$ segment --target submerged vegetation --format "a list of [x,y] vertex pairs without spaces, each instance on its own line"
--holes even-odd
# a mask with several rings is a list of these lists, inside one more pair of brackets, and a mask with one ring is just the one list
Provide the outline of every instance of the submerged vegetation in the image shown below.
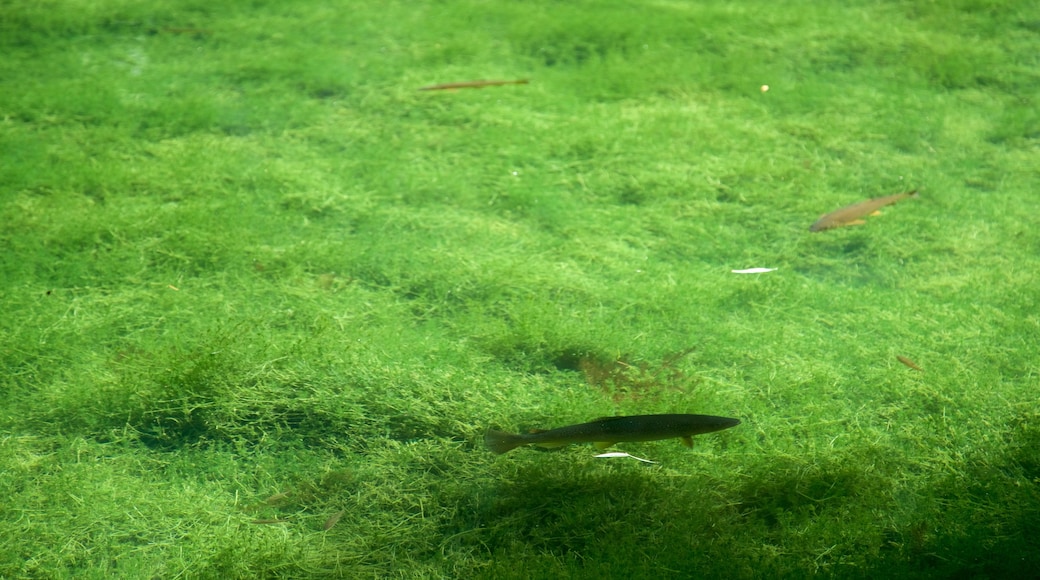
[[[1040,7],[1011,1],[757,2],[256,2],[12,0],[0,12],[0,241],[0,493],[0,578],[315,578],[804,577],[971,578],[1028,577],[1040,564],[1040,358],[1040,233],[1034,225],[1040,168]],[[694,438],[692,450],[668,440],[617,445],[657,463],[595,457],[589,446],[494,455],[483,446],[486,429],[574,425],[607,415],[705,414],[739,418],[740,426]],[[914,189],[922,195],[858,226],[809,233],[813,219],[850,202]],[[417,90],[483,79],[527,79],[475,90]]]

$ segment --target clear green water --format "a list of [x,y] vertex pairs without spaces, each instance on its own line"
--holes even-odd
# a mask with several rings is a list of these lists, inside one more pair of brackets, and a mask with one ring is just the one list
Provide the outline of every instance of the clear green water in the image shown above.
[[[0,578],[598,578],[783,577],[996,578],[1028,576],[1040,563],[1040,384],[1040,236],[1036,216],[1040,155],[1040,9],[1023,2],[522,2],[56,2],[0,4],[0,473]],[[741,418],[740,427],[695,438],[690,450],[676,440],[618,445],[618,449],[659,463],[597,457],[589,446],[493,455],[482,446],[485,429],[556,428],[606,415],[701,413]],[[819,214],[859,201],[915,188],[922,193],[848,228],[808,233]],[[420,93],[421,86],[478,79],[531,80],[527,84]],[[777,268],[764,274],[732,274],[751,267]]]

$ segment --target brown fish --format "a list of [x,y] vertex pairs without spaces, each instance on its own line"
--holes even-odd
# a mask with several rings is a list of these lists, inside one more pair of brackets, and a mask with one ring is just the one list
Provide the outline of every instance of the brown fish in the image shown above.
[[923,373],[923,369],[906,357],[898,355],[896,357],[898,361],[910,368]]
[[529,84],[529,80],[525,79],[517,80],[482,80],[462,82],[448,83],[432,85],[421,87],[417,90],[423,91],[446,90],[465,88],[480,88],[492,86]]
[[691,436],[725,429],[741,424],[738,419],[706,415],[686,414],[649,415],[606,417],[589,422],[526,434],[513,434],[490,429],[485,436],[485,443],[494,453],[501,454],[523,445],[533,444],[543,447],[558,447],[574,443],[595,443],[597,448],[603,449],[619,442],[641,442],[680,437],[686,446],[692,446]]
[[270,505],[275,505],[281,503],[287,499],[292,493],[289,489],[285,491],[281,492],[273,495],[264,500],[264,503]]
[[880,208],[897,202],[909,197],[915,197],[919,194],[916,190],[867,200],[847,206],[823,215],[808,230],[814,232],[850,225],[858,225],[864,223],[862,217],[872,214]]
[[334,527],[345,513],[345,509],[335,513],[327,519],[323,526],[323,531],[327,531]]

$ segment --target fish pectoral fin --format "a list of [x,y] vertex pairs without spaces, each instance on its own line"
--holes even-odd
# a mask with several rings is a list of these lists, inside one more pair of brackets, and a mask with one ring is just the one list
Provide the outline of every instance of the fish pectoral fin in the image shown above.
[[863,225],[866,223],[865,220],[859,219],[851,221],[845,223],[844,225],[850,226],[857,225]]
[[564,442],[547,442],[543,443],[536,443],[535,446],[548,449],[552,449],[562,447],[568,444]]
[[610,441],[612,442],[607,442],[603,441],[605,442],[595,442],[594,445],[596,448],[601,450],[604,449],[611,447],[616,442]]
[[879,210],[875,210],[868,215],[873,216],[877,216],[882,215],[882,212]]
[[691,447],[692,449],[692,437],[688,435],[684,436],[682,436],[681,439],[682,443],[687,447]]

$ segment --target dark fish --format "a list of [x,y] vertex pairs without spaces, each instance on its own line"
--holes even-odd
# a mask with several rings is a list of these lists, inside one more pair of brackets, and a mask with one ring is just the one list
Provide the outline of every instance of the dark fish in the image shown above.
[[880,208],[897,202],[909,197],[914,197],[918,196],[917,189],[913,191],[875,198],[853,204],[823,215],[808,230],[812,232],[816,232],[848,225],[858,225],[864,223],[862,217],[872,214]]
[[520,79],[518,80],[482,80],[462,82],[448,83],[432,85],[421,87],[417,90],[423,91],[446,90],[465,88],[480,88],[492,86],[529,84],[528,79]]
[[919,366],[909,359],[903,356],[897,355],[896,357],[899,362],[916,371],[923,372],[923,369],[919,367]]
[[490,429],[485,436],[485,443],[493,452],[501,454],[523,445],[533,444],[543,447],[557,447],[574,443],[595,443],[597,448],[603,449],[619,442],[637,442],[659,440],[680,437],[685,445],[692,446],[691,436],[725,429],[741,424],[738,419],[696,414],[659,414],[602,418],[586,423],[526,434],[514,434]]

